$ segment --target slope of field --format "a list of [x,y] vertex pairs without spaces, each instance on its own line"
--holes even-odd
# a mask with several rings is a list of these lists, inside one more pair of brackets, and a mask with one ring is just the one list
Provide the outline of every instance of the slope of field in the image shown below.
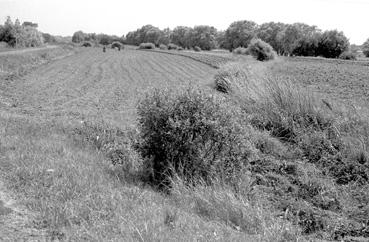
[[192,83],[200,85],[210,83],[215,70],[207,65],[183,57],[158,53],[154,54],[147,52],[131,50],[119,51],[109,50],[104,54],[101,49],[91,48],[71,57],[57,61],[51,64],[38,69],[37,71],[18,80],[7,86],[7,94],[13,98],[12,106],[16,106],[17,111],[33,115],[40,114],[55,116],[67,116],[80,117],[102,115],[106,118],[133,124],[135,117],[135,106],[140,97],[151,88],[160,88],[186,86]]

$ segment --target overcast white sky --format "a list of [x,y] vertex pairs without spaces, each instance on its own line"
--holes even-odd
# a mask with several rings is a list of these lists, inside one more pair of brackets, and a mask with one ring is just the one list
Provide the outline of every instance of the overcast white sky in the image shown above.
[[271,21],[288,23],[303,22],[312,25],[316,25],[323,30],[330,29],[337,29],[343,31],[353,44],[362,44],[369,36],[369,0],[224,0],[220,1],[216,0],[132,0],[0,0],[0,22],[4,22],[7,15],[13,19],[18,18],[22,21],[30,21],[38,23],[41,31],[57,35],[71,35],[78,30],[89,32],[113,34],[120,36],[147,24],[151,24],[160,28],[168,27],[172,28],[179,25],[191,26],[204,24],[213,26],[221,30],[226,29],[231,22],[238,20],[252,20],[259,24]]

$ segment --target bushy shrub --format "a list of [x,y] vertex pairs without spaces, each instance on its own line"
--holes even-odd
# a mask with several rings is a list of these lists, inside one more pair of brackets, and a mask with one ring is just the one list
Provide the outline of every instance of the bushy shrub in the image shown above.
[[160,44],[159,48],[162,50],[167,50],[168,48],[166,45],[162,44]]
[[272,47],[267,43],[259,39],[253,39],[248,47],[248,52],[259,61],[265,61],[272,60],[274,59],[276,54],[275,53]]
[[155,45],[152,43],[142,43],[139,45],[139,49],[155,49]]
[[92,47],[92,43],[90,42],[84,42],[84,44],[83,42],[81,46],[86,47]]
[[318,45],[318,55],[328,58],[337,58],[344,52],[348,50],[349,45],[349,41],[347,37],[345,36],[343,32],[340,32],[336,30],[331,30],[333,31],[325,31],[320,37]]
[[171,50],[177,50],[178,48],[178,46],[172,43],[168,44],[168,49]]
[[201,48],[197,46],[196,45],[193,49],[195,50],[193,51],[200,52],[201,50]]
[[139,149],[142,156],[152,168],[153,181],[157,184],[169,184],[168,178],[176,174],[185,181],[192,183],[200,179],[209,182],[215,177],[229,181],[236,177],[238,173],[242,172],[243,164],[248,158],[251,153],[246,128],[241,125],[233,110],[236,109],[225,105],[221,100],[212,95],[190,88],[174,95],[173,92],[156,90],[141,101],[138,107],[139,125],[141,140]]
[[357,58],[355,54],[355,53],[348,51],[346,51],[342,53],[339,57],[340,59],[349,60],[356,60]]
[[182,47],[178,47],[177,50],[180,51],[184,50],[184,48]]
[[124,45],[121,43],[116,41],[111,44],[111,48],[114,48],[112,49],[117,48],[118,48],[118,50],[124,49]]
[[235,49],[234,48],[233,53],[237,54],[248,55],[249,53],[248,49],[243,47],[239,47]]

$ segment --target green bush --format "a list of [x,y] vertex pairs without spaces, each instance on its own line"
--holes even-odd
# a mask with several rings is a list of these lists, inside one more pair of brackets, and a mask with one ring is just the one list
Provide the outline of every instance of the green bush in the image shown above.
[[241,125],[234,111],[235,107],[231,108],[212,95],[189,88],[176,94],[171,91],[164,91],[156,90],[141,101],[138,107],[140,137],[141,141],[139,147],[141,155],[152,170],[152,177],[155,184],[168,185],[171,177],[176,174],[182,179],[190,183],[194,183],[199,179],[209,182],[215,177],[230,182],[242,171],[243,165],[251,154],[251,148],[247,134],[246,128]]
[[116,41],[112,43],[111,46],[112,49],[117,48],[118,48],[118,50],[124,49],[124,45],[121,43]]
[[160,44],[159,48],[162,50],[167,50],[168,48],[166,45],[162,44]]
[[200,52],[201,50],[201,48],[197,46],[196,45],[193,49],[195,50],[193,51]]
[[155,45],[152,43],[142,43],[139,45],[139,49],[155,49]]
[[355,53],[348,51],[346,51],[342,53],[339,57],[340,59],[349,60],[356,60],[357,58],[355,54]]
[[170,43],[169,45],[168,43],[168,49],[171,50],[177,50],[178,48],[178,46],[174,44]]
[[239,47],[235,49],[234,48],[233,53],[237,54],[248,55],[249,53],[247,48]]
[[184,50],[183,47],[178,47],[177,50],[180,51]]
[[272,47],[267,43],[259,39],[253,39],[248,47],[248,52],[259,61],[266,61],[275,59],[275,55],[276,55]]

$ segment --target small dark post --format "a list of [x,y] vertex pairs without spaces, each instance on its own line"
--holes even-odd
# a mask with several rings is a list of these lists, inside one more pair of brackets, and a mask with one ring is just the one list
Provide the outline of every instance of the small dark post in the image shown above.
[[106,52],[106,47],[104,45],[103,50],[103,52]]

